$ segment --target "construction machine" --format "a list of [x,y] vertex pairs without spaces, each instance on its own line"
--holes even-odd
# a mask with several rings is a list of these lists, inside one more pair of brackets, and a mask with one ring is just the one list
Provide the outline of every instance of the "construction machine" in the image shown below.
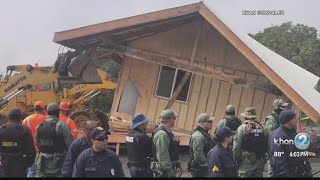
[[0,113],[1,125],[8,119],[6,117],[11,108],[17,106],[25,113],[24,116],[26,116],[33,113],[33,103],[40,100],[47,104],[50,102],[69,102],[71,106],[71,118],[74,119],[79,129],[81,130],[83,122],[87,119],[96,119],[102,127],[108,128],[108,118],[105,113],[99,110],[88,110],[84,108],[92,98],[102,91],[109,89],[115,89],[117,86],[109,77],[106,72],[96,68],[91,59],[94,49],[91,49],[79,52],[74,52],[68,51],[67,53],[59,54],[58,58],[54,65],[55,66],[43,66],[21,65],[8,66],[6,76],[1,80],[0,89]]

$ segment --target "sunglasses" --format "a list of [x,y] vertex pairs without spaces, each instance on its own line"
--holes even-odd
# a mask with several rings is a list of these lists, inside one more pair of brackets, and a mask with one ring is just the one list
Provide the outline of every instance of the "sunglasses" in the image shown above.
[[212,123],[212,121],[202,121],[208,123]]

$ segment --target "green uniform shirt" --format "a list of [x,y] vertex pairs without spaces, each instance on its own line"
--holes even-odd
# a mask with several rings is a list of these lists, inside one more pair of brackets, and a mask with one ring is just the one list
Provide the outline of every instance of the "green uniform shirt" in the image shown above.
[[268,136],[269,137],[272,131],[273,131],[279,127],[279,125],[277,121],[274,117],[274,116],[278,117],[278,116],[273,110],[272,115],[268,115],[264,121],[263,126],[264,124],[264,128],[267,132]]
[[[61,136],[63,136],[64,142],[67,148],[65,152],[63,153],[56,153],[52,155],[53,154],[40,153],[38,154],[35,160],[36,170],[36,177],[52,177],[59,176],[64,160],[66,153],[67,150],[74,139],[69,128],[68,127],[63,121],[58,121],[56,124],[56,135]],[[36,142],[37,146],[49,144],[48,140],[42,139],[38,139],[38,135],[36,130]],[[42,171],[40,171],[40,163],[42,155],[45,159],[45,165]],[[47,119],[44,121],[51,121],[55,119],[57,119],[57,117],[48,115]]]
[[195,161],[202,167],[208,166],[208,161],[207,156],[208,155],[204,154],[204,147],[207,142],[206,143],[206,139],[202,133],[198,131],[195,131],[191,136],[190,143],[193,149],[193,151],[194,161]]
[[[158,130],[154,135],[153,142],[156,146],[156,156],[161,166],[161,169],[165,171],[169,171],[171,169],[175,169],[172,167],[175,167],[178,162],[179,161],[170,161],[169,150],[170,140],[171,142],[170,138],[165,131],[161,130]],[[168,128],[164,128],[170,133],[172,133],[171,129]],[[164,125],[159,125],[162,126]]]

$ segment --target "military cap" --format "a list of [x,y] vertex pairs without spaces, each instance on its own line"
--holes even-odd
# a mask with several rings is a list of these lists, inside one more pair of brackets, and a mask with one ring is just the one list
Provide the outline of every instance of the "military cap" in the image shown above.
[[235,111],[235,109],[233,105],[227,105],[226,110],[226,112],[230,113],[234,113]]
[[197,121],[200,122],[213,121],[214,119],[215,118],[211,116],[207,113],[202,113],[198,116]]
[[282,106],[283,107],[289,106],[287,105],[290,103],[286,103],[281,99],[276,99],[275,101],[274,99],[273,106],[278,107]]
[[21,120],[22,113],[20,109],[17,107],[13,107],[9,112],[8,117],[10,120],[14,120],[19,121]]
[[241,113],[241,116],[247,118],[251,119],[252,118],[256,118],[257,116],[256,117],[257,113],[256,115],[256,109],[252,107],[247,107],[245,110],[245,112]]
[[296,115],[292,110],[283,110],[279,115],[279,122],[282,124],[284,124],[292,120]]
[[49,103],[47,107],[47,111],[50,112],[58,111],[59,109],[59,104],[55,102],[50,102],[52,103]]
[[165,109],[167,110],[163,110],[160,114],[160,118],[163,120],[168,119],[174,119],[178,116],[175,112],[170,109]]

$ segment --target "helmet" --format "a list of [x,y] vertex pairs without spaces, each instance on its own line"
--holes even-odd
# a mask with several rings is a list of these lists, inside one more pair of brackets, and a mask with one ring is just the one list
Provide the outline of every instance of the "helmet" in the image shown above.
[[69,107],[69,103],[65,102],[61,102],[59,108],[59,109],[67,111],[70,110]]

